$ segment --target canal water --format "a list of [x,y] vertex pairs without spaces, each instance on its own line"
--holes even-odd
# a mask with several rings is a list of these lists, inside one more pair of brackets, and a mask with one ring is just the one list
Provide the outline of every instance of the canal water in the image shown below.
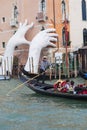
[[[85,101],[80,101],[72,100],[68,99],[58,98],[51,97],[38,95],[31,90],[25,86],[22,86],[14,91],[10,91],[13,90],[22,82],[17,79],[10,79],[12,80],[4,81],[0,81],[0,130],[87,130],[87,102]],[[80,78],[81,79],[76,79],[78,83],[79,82],[84,82],[84,80]],[[8,94],[9,92],[9,96]]]

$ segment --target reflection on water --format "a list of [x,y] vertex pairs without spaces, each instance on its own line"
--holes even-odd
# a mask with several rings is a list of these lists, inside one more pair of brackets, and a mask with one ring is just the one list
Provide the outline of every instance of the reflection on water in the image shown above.
[[25,86],[24,86],[9,94],[11,95],[7,96],[7,93],[11,90],[18,86],[21,82],[17,80],[11,80],[9,81],[0,81],[0,130],[83,130],[81,129],[86,130],[87,128],[87,120],[86,122],[87,116],[87,102],[85,101],[79,101],[67,99],[50,97],[46,96],[38,95]]

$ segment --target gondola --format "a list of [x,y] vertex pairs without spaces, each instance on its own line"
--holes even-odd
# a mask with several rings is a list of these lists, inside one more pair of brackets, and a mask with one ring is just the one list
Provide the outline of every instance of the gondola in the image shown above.
[[28,77],[30,77],[31,78],[37,76],[35,75],[39,75],[35,73],[30,73],[24,70],[24,67],[22,70],[22,73]]
[[[38,75],[38,73],[30,73],[24,70],[24,69],[23,67],[22,72],[23,74],[30,78],[32,78]],[[46,75],[46,80],[49,80],[50,78],[50,76],[48,75]],[[55,79],[55,75],[51,75],[51,79]],[[65,75],[61,75],[61,78],[65,78]],[[57,76],[56,74],[56,78],[59,78],[58,74]]]
[[47,96],[45,95],[50,96],[57,97],[58,99],[58,97],[70,99],[84,100],[87,100],[87,94],[75,94],[67,92],[65,93],[57,91],[55,91],[53,85],[49,84],[44,83],[46,84],[39,83],[41,82],[38,83],[34,80],[32,81],[28,83],[27,82],[27,87],[34,91],[35,92],[41,95],[41,94]]

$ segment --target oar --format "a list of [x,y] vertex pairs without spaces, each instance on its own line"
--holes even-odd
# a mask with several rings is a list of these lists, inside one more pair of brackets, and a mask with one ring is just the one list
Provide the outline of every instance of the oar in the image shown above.
[[29,79],[23,83],[19,85],[15,88],[11,90],[7,93],[7,96],[9,96],[9,94],[18,89],[19,88],[20,88],[25,84],[30,81],[31,81],[41,75],[46,72],[45,70],[45,72],[41,73],[30,79]]

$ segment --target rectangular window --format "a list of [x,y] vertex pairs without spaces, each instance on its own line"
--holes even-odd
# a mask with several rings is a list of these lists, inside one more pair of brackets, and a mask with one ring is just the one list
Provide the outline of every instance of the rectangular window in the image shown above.
[[2,47],[5,48],[5,42],[2,42]]
[[87,46],[87,35],[84,35],[84,46]]
[[6,21],[4,16],[3,18],[2,16],[2,22],[5,22]]
[[86,16],[86,1],[84,0],[82,0],[82,20],[86,20],[87,19]]
[[85,27],[83,30],[83,40],[84,46],[87,46],[87,29]]

